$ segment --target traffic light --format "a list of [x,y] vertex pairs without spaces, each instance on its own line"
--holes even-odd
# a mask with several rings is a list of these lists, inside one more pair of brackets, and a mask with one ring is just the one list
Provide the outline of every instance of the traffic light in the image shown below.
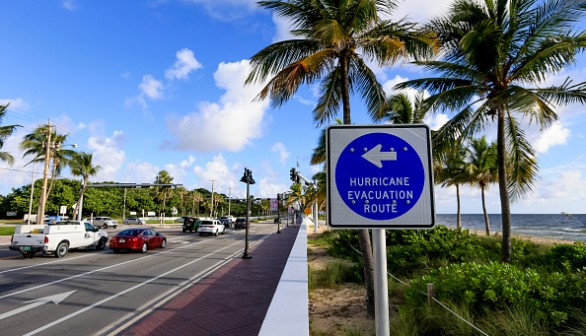
[[298,182],[298,178],[296,169],[295,168],[291,168],[290,171],[290,179],[294,182]]
[[240,181],[249,184],[255,184],[255,180],[253,179],[251,170],[246,168],[244,168],[244,172],[243,176]]

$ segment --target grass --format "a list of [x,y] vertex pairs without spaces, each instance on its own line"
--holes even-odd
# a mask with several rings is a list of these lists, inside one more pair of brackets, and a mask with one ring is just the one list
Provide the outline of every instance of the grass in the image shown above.
[[13,227],[0,227],[0,235],[13,235],[15,230],[15,228]]

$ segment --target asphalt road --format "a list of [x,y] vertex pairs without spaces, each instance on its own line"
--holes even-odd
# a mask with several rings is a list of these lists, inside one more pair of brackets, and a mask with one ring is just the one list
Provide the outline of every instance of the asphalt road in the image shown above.
[[[160,229],[153,227],[167,236],[168,248],[151,250],[144,254],[135,252],[115,254],[107,248],[103,251],[71,251],[63,258],[59,259],[49,255],[26,259],[17,252],[10,251],[7,246],[0,247],[0,335],[107,335],[139,314],[151,309],[179,294],[185,287],[197,282],[232,259],[243,255],[245,230],[227,229],[226,234],[217,237],[207,236],[201,237],[194,233],[183,233],[178,229]],[[249,247],[275,232],[275,224],[252,224],[249,234]],[[118,230],[108,230],[112,237]]]

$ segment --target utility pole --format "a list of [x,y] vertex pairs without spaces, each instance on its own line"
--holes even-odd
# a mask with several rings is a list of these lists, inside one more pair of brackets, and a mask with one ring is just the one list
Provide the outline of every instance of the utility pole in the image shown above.
[[228,198],[229,202],[228,209],[228,216],[232,215],[231,214],[231,207],[230,209],[231,201],[231,192],[232,188],[228,188],[229,192]]
[[210,215],[210,218],[213,218],[213,214],[214,200],[214,184],[215,180],[212,179],[211,182],[212,182],[211,195]]
[[43,181],[39,203],[39,206],[37,216],[37,222],[38,224],[40,219],[44,224],[44,219],[46,198],[46,194],[48,175],[49,166],[51,157],[51,148],[52,150],[51,137],[52,133],[50,120],[49,118],[47,126],[47,131],[48,133],[46,139],[45,150],[46,148],[44,162]]
[[35,177],[36,163],[33,163],[32,179],[31,186],[31,190],[29,204],[28,217],[27,224],[32,224],[30,223],[31,219],[32,207],[34,192]]

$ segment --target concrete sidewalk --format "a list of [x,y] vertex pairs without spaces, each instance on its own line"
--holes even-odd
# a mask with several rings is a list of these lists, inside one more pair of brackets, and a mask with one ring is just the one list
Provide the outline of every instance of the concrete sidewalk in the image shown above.
[[236,258],[201,281],[192,286],[176,297],[116,335],[129,336],[147,335],[152,336],[183,335],[195,335],[210,336],[215,335],[254,336],[259,334],[276,289],[299,231],[300,226],[289,226],[281,229],[281,234],[273,234],[257,245],[249,249],[253,259]]

